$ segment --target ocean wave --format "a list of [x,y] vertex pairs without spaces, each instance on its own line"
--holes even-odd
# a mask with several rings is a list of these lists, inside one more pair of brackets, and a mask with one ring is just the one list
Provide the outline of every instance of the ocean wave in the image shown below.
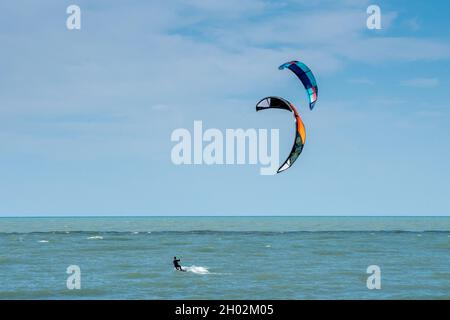
[[92,240],[103,240],[103,237],[101,236],[90,236],[92,237],[88,237],[85,239]]
[[[386,233],[390,234],[394,233],[398,234],[407,233],[416,234],[439,233],[449,234],[450,230],[402,230],[394,229],[392,230],[301,230],[279,231],[266,231],[250,230],[246,231],[228,230],[187,230],[183,231],[173,230],[144,231],[140,232],[133,232],[133,234],[141,234],[149,236],[169,234],[188,235],[232,235],[236,234],[243,235],[264,235],[271,236],[278,235],[301,234],[329,234],[331,235],[336,233],[353,234],[366,234],[373,235]],[[80,230],[76,231],[47,231],[17,232],[0,232],[0,236],[3,235],[48,235],[46,234],[71,236],[78,235],[94,235],[101,231],[102,234],[113,235],[129,235],[131,231],[106,231],[102,230],[96,231],[85,231]]]

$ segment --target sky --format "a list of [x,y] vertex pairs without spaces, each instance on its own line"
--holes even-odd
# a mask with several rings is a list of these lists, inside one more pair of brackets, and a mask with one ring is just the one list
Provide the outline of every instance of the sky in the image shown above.
[[[450,30],[448,23],[449,1],[287,0],[283,1],[249,0],[210,1],[197,0],[147,1],[44,1],[1,1],[0,11],[0,216],[153,215],[450,215],[449,182],[450,178]],[[170,155],[175,143],[169,137],[178,127],[192,130],[194,120],[202,120],[204,128],[274,128],[280,130],[280,161],[292,146],[292,115],[282,112],[255,113],[255,103],[270,94],[283,97],[297,105],[306,127],[307,141],[302,154],[292,168],[281,174],[266,176],[259,175],[260,165],[173,165]],[[313,70],[319,86],[319,98],[314,110],[308,110],[305,91],[289,70],[279,71],[277,66],[289,60],[301,60]],[[382,30],[368,30],[366,9],[371,3],[381,7]],[[81,30],[68,30],[66,7],[76,3],[81,9]]]

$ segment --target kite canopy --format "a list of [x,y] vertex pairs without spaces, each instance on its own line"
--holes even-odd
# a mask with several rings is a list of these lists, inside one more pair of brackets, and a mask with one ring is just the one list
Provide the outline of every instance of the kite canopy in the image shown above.
[[303,122],[294,106],[288,101],[282,98],[278,97],[266,97],[258,102],[256,106],[256,111],[268,109],[282,109],[287,110],[294,113],[295,123],[295,127],[296,131],[294,143],[290,153],[288,157],[280,167],[277,171],[277,173],[284,171],[293,165],[293,164],[302,152],[305,143],[306,137],[306,133],[305,128]]
[[315,77],[311,71],[306,65],[301,62],[297,61],[291,61],[281,65],[278,70],[282,70],[286,68],[290,69],[300,80],[304,86],[307,91],[308,96],[309,100],[309,106],[311,110],[313,109],[317,99],[318,93],[318,88]]

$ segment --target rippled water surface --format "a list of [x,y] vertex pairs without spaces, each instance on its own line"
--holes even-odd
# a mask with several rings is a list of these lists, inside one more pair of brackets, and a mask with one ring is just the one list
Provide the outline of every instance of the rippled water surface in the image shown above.
[[[103,218],[0,218],[0,298],[51,299],[312,299],[372,299],[450,298],[450,218],[441,217],[423,218],[414,217],[400,218],[310,217],[149,217]],[[368,290],[366,286],[368,265],[377,265],[381,267],[382,290]],[[66,286],[68,265],[78,265],[81,270],[81,290],[68,290]],[[187,272],[175,272],[171,263],[173,256],[179,257]]]

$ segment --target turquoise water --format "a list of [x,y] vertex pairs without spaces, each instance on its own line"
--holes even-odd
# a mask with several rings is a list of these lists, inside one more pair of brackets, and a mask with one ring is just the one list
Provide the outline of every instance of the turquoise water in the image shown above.
[[[128,217],[124,218],[0,218],[0,299],[248,299],[450,299],[450,218],[444,217],[371,218],[341,217]],[[77,264],[81,270],[81,290],[68,290],[66,286],[66,267]],[[368,290],[366,286],[366,270],[369,265],[378,265],[381,269],[381,290]],[[171,261],[174,255],[181,258],[181,262],[189,272],[174,272]]]

